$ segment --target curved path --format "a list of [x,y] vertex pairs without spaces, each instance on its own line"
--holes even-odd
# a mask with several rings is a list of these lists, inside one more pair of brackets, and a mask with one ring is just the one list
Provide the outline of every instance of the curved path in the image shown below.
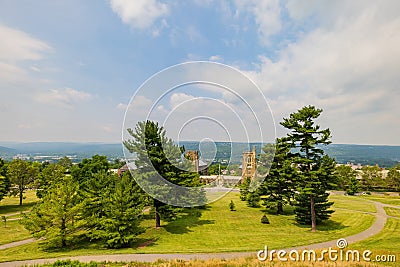
[[[161,259],[168,260],[177,259],[187,260],[196,259],[203,260],[219,258],[220,259],[232,259],[234,258],[251,256],[256,257],[256,251],[251,252],[237,252],[215,253],[180,254],[124,254],[102,255],[79,256],[31,260],[7,262],[0,263],[0,267],[27,266],[54,262],[58,260],[63,260],[67,259],[74,260],[78,260],[82,262],[88,262],[93,261],[102,262],[106,261],[113,262],[131,262],[135,261],[142,262],[152,262]],[[376,234],[383,230],[387,219],[389,217],[385,212],[384,207],[389,207],[400,208],[399,206],[389,205],[373,201],[369,201],[375,204],[377,211],[376,213],[370,213],[375,215],[376,219],[373,225],[363,232],[344,238],[347,240],[348,244],[360,241]],[[322,249],[330,247],[336,247],[337,240],[333,240],[325,242],[283,249],[287,251],[291,250],[318,249]],[[29,239],[29,243],[35,241],[30,239]],[[20,243],[27,240],[26,240],[13,243]]]

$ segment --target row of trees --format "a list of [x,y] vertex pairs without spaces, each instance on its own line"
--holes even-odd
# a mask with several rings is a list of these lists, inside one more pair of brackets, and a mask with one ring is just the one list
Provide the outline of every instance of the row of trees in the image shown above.
[[[136,182],[144,179],[150,181],[155,174],[162,175],[165,179],[174,184],[192,187],[201,185],[198,173],[189,172],[179,166],[171,163],[180,161],[184,150],[176,146],[171,139],[167,138],[164,129],[154,122],[149,121],[138,123],[135,130],[129,129],[132,139],[124,143],[129,151],[137,153],[137,159],[135,163],[138,168],[133,173],[125,172],[120,176],[110,172],[110,165],[106,157],[97,155],[89,159],[84,159],[81,163],[74,165],[66,159],[54,164],[47,163],[42,165],[18,160],[11,162],[8,166],[19,179],[21,197],[28,184],[36,189],[37,195],[40,199],[29,214],[25,215],[23,222],[26,228],[32,232],[36,238],[45,237],[50,247],[64,247],[83,238],[93,241],[99,241],[111,248],[116,248],[129,246],[143,230],[141,224],[144,208],[150,208],[154,215],[156,228],[161,226],[161,219],[170,220],[175,218],[180,209],[164,203],[143,191]],[[197,195],[189,196],[206,200],[204,192],[199,191]],[[167,196],[170,192],[161,192]],[[174,155],[165,153],[173,151]],[[166,145],[170,149],[165,150]]]
[[[376,166],[364,166],[359,170],[355,170],[350,167],[352,166],[345,165],[341,165],[336,167],[336,171],[338,182],[338,189],[345,190],[348,194],[353,195],[357,192],[361,190],[366,191],[389,190],[394,191],[399,191],[400,187],[400,164],[396,166],[389,169],[385,177],[380,167]],[[357,179],[357,176],[360,176],[360,180]]]

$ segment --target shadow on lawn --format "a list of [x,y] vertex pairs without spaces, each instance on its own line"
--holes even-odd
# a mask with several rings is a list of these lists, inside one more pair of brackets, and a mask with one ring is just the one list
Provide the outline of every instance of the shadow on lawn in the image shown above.
[[4,214],[19,213],[19,212],[28,210],[33,207],[36,203],[37,202],[31,202],[24,204],[21,206],[18,204],[14,204],[4,205],[0,206],[0,214]]
[[[327,231],[331,231],[340,230],[350,227],[345,225],[344,225],[340,222],[329,220],[328,220],[316,225],[317,226],[317,231],[323,231],[321,232]],[[310,228],[311,230],[311,225],[301,225],[296,222],[295,223],[296,225],[301,228]]]
[[266,208],[262,210],[262,212],[270,215],[287,216],[291,216],[295,214],[294,211],[294,207],[290,206],[284,206],[283,209],[283,213],[281,214],[277,214],[277,209],[275,208]]
[[135,249],[139,249],[145,247],[149,247],[154,246],[158,238],[138,238],[133,242],[125,247],[117,248],[111,248],[107,247],[107,245],[100,241],[95,241],[91,240],[85,235],[77,235],[72,237],[68,238],[67,247],[55,247],[50,244],[43,242],[39,243],[40,250],[50,253],[70,252],[76,250],[89,250],[103,251],[105,254],[108,251],[118,251],[118,250],[131,248]]
[[207,207],[202,209],[197,208],[185,209],[178,218],[174,221],[170,222],[166,225],[164,227],[167,232],[174,234],[182,234],[192,232],[190,228],[203,225],[210,224],[214,224],[215,220],[202,220],[200,219],[201,215],[201,211],[207,209]]

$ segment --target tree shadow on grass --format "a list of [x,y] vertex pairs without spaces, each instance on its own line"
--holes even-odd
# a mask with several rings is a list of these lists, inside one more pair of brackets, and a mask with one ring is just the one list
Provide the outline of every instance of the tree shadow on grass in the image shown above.
[[124,249],[128,248],[139,249],[145,247],[150,247],[155,245],[158,238],[138,238],[128,246],[119,248],[109,248],[105,243],[98,240],[96,241],[90,240],[87,236],[83,235],[78,235],[80,236],[75,236],[69,239],[67,243],[67,247],[56,247],[52,246],[46,242],[39,243],[40,250],[45,251],[51,253],[51,252],[55,253],[64,252],[68,252],[85,249],[91,249],[99,251],[104,251]]
[[51,253],[60,252],[68,252],[76,250],[85,249],[89,249],[104,250],[108,249],[99,241],[91,241],[86,235],[82,234],[83,235],[76,235],[67,238],[67,246],[65,247],[58,247],[53,243],[51,241],[45,240],[39,243],[39,246],[40,250]]
[[167,232],[174,234],[182,234],[192,232],[191,228],[198,226],[209,224],[213,224],[216,222],[213,220],[202,220],[200,219],[202,211],[208,209],[207,207],[201,209],[197,208],[187,208],[182,211],[180,216],[174,221],[170,222],[166,225],[164,227]]
[[[344,225],[340,222],[335,221],[331,220],[327,220],[319,224],[317,224],[317,231],[325,232],[326,231],[331,231],[340,230],[350,227],[345,225]],[[302,225],[296,222],[293,223],[300,228],[307,228],[311,229],[311,225]]]
[[266,208],[261,210],[262,212],[267,214],[270,215],[286,216],[290,216],[294,215],[294,208],[291,206],[284,206],[283,209],[283,213],[281,214],[277,214],[277,208]]
[[0,213],[3,214],[10,214],[17,213],[31,209],[36,203],[37,202],[31,202],[27,203],[23,203],[22,207],[18,204],[12,204],[4,205],[0,206]]

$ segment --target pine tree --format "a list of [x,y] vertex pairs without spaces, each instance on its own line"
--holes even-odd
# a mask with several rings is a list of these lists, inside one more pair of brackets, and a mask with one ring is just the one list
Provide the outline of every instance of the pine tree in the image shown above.
[[240,183],[239,187],[240,189],[240,200],[245,201],[247,200],[247,197],[249,193],[249,188],[251,180],[249,177],[246,177],[246,179]]
[[[292,164],[288,155],[290,151],[290,147],[281,139],[277,139],[276,145],[268,144],[263,147],[264,154],[260,154],[260,165],[263,166],[270,164],[270,169],[259,189],[260,194],[265,197],[263,205],[269,208],[273,207],[277,207],[277,214],[283,214],[283,206],[289,204],[294,193],[295,185],[296,170],[292,166]],[[270,158],[273,154],[275,155],[271,164]]]
[[134,129],[126,129],[132,138],[123,143],[130,153],[136,153],[138,158],[134,161],[138,168],[135,175],[135,178],[144,190],[151,196],[152,200],[151,204],[155,210],[155,223],[157,228],[161,226],[160,220],[162,216],[171,218],[176,211],[172,206],[165,207],[167,202],[172,203],[178,203],[182,206],[190,206],[194,203],[206,204],[206,200],[204,191],[200,189],[186,190],[182,190],[177,193],[172,192],[172,186],[164,181],[177,185],[185,187],[196,187],[201,185],[199,175],[194,172],[186,171],[186,166],[187,162],[182,163],[182,157],[183,149],[174,144],[173,140],[166,137],[166,131],[155,122],[151,121],[144,122],[139,122]]
[[[329,219],[331,214],[335,211],[329,209],[333,202],[329,202],[328,199],[329,194],[323,191],[319,192],[314,191],[314,197],[315,207],[314,205],[315,213],[316,223],[319,224],[325,220]],[[304,225],[311,225],[311,211],[309,201],[310,203],[309,197],[310,198],[308,194],[301,192],[295,196],[296,203],[295,208],[295,214],[296,214],[295,218],[298,223]]]
[[100,222],[106,215],[106,207],[110,194],[114,192],[117,181],[119,178],[114,174],[107,172],[101,171],[93,174],[92,173],[92,177],[87,179],[83,184],[81,188],[80,193],[83,199],[85,199],[85,206],[83,212],[84,217],[87,218],[87,223],[86,227],[88,231],[87,235],[93,240],[99,239],[99,235],[95,234],[95,230],[103,230],[102,226]]
[[[289,118],[285,118],[281,125],[291,131],[288,134],[284,139],[290,146],[293,149],[297,148],[299,150],[290,154],[293,162],[298,169],[297,177],[299,189],[302,195],[308,199],[311,228],[314,233],[317,228],[316,200],[321,198],[325,194],[326,190],[333,186],[333,182],[336,178],[333,174],[334,166],[334,161],[328,158],[324,157],[324,151],[317,145],[326,145],[330,143],[330,129],[321,130],[319,125],[315,125],[314,120],[318,118],[322,112],[322,109],[317,109],[313,106],[307,106],[294,113],[290,114]],[[307,207],[307,211],[300,209],[297,210],[298,218],[306,216],[298,213],[305,212],[309,212]],[[323,205],[322,208],[327,209],[329,205]]]
[[143,196],[138,186],[128,173],[124,173],[121,178],[117,180],[113,191],[109,193],[104,202],[103,212],[105,216],[101,216],[97,221],[97,228],[93,229],[91,235],[96,239],[101,239],[109,248],[117,248],[126,247],[136,240],[137,235],[143,232],[143,230],[140,226],[142,212],[144,207],[144,203]]

